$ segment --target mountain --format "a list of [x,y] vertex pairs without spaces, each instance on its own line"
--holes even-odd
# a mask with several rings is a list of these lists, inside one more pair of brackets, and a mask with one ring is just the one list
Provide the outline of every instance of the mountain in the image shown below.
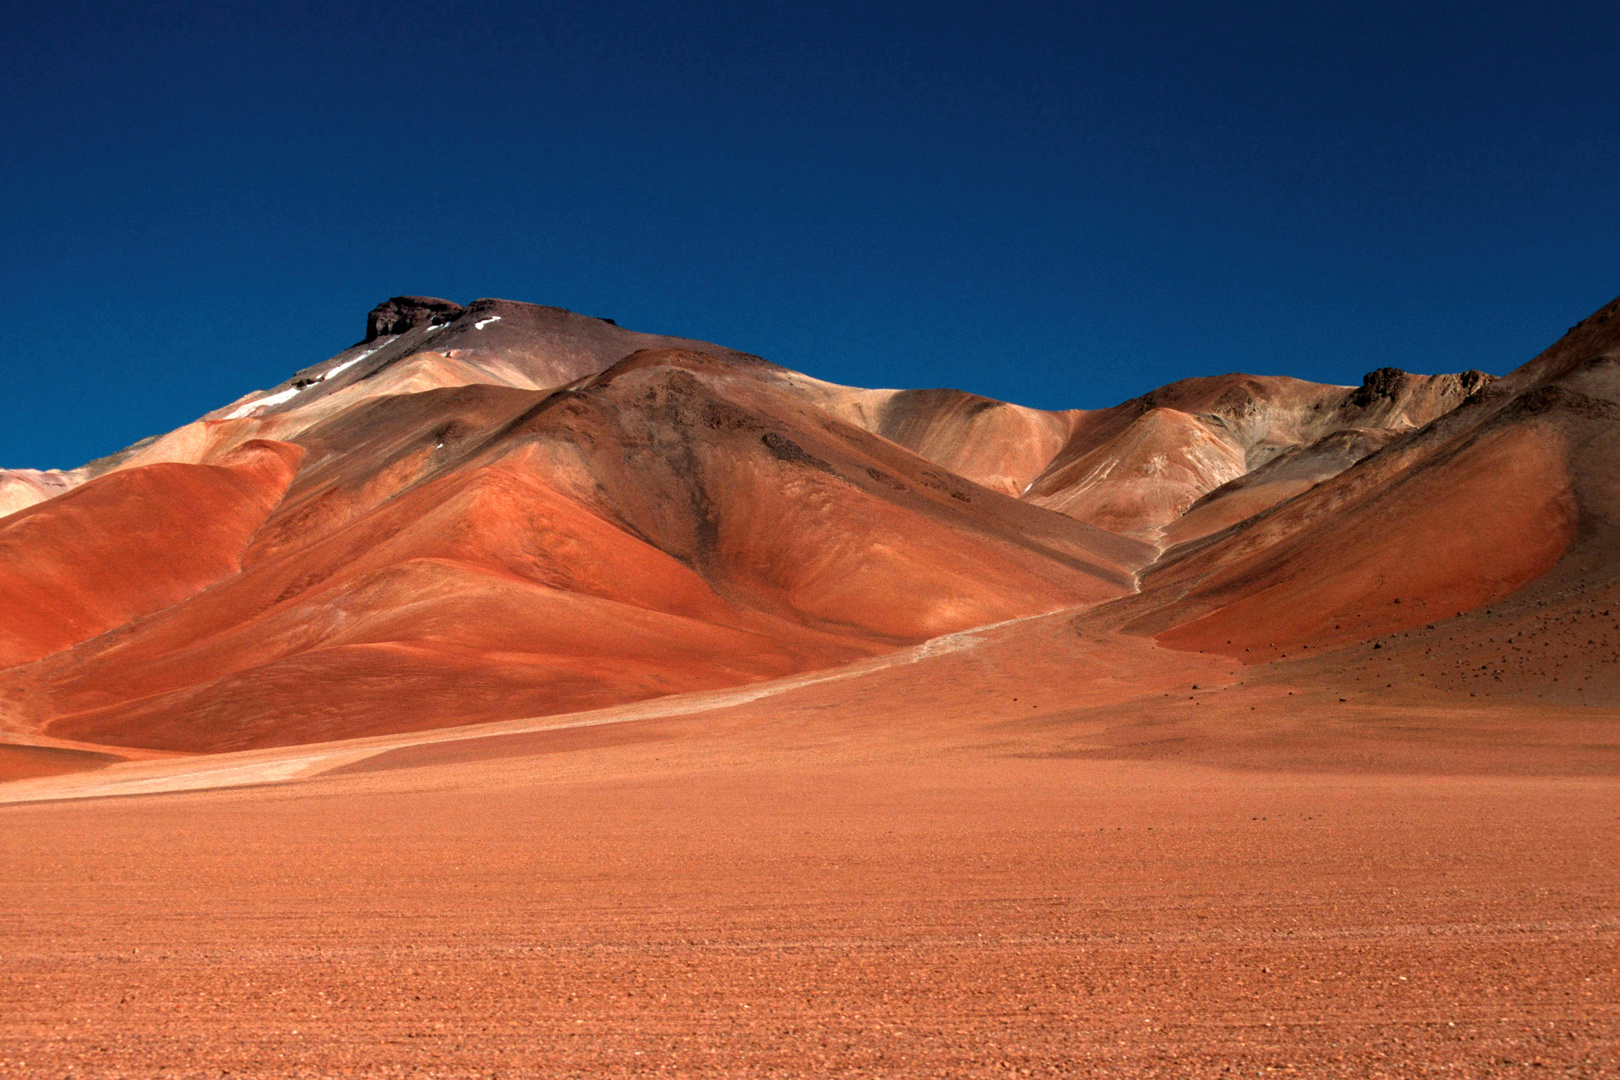
[[1141,593],[1109,615],[1127,632],[1150,634],[1163,644],[1255,660],[1341,649],[1311,669],[1344,685],[1422,687],[1435,693],[1611,706],[1620,702],[1620,473],[1614,451],[1620,431],[1620,300],[1576,326],[1554,346],[1503,379],[1479,386],[1459,406],[1393,442],[1355,466],[1219,533],[1172,547],[1143,575]]
[[[827,384],[720,345],[629,331],[608,320],[513,301],[395,297],[370,312],[362,342],[186,426],[74,471],[0,473],[0,640],[0,731],[14,742],[199,753],[287,745],[560,713],[780,678],[894,653],[962,630],[1066,611],[1083,637],[1218,655],[1247,664],[1328,664],[1312,677],[1361,686],[1420,678],[1440,694],[1554,685],[1593,698],[1620,693],[1613,663],[1553,661],[1572,626],[1607,620],[1614,552],[1617,307],[1612,304],[1511,376],[1372,371],[1357,388],[1237,374],[1180,381],[1109,409],[1044,412],[950,390],[867,390]],[[1490,683],[1462,675],[1488,644]]]

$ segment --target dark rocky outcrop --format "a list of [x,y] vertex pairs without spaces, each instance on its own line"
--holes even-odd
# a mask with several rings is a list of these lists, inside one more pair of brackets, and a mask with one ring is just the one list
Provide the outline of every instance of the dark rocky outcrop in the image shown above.
[[401,296],[391,298],[372,309],[368,315],[365,342],[370,342],[381,336],[401,334],[423,325],[449,323],[467,310],[461,305],[439,298],[416,296]]
[[1362,385],[1353,392],[1346,401],[1348,405],[1358,408],[1364,408],[1373,404],[1381,399],[1394,399],[1407,381],[1407,372],[1393,367],[1383,367],[1367,373],[1364,377]]

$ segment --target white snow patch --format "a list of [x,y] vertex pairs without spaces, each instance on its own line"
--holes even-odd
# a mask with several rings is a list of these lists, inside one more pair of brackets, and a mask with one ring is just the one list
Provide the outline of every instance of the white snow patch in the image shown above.
[[394,335],[389,335],[387,339],[350,360],[337,365],[318,378],[324,380],[333,377],[375,354],[392,341]]
[[433,333],[444,328],[446,324],[431,324],[424,330],[424,335]]
[[357,364],[377,351],[373,349],[355,358],[335,366],[319,377],[321,381],[334,377]]
[[298,394],[302,388],[294,387],[244,404],[225,416],[224,419],[236,419],[245,417],[256,410],[280,404],[290,400]]
[[488,325],[497,321],[501,321],[502,317],[497,315],[478,321],[474,324],[476,330],[482,330]]

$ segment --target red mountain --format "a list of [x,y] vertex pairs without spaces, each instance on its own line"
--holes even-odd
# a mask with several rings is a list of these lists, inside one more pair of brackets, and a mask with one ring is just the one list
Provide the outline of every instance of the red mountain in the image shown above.
[[[69,473],[0,474],[0,638],[0,723],[11,736],[194,753],[300,743],[557,713],[834,667],[973,627],[1066,610],[1092,630],[1255,662],[1391,639],[1378,664],[1440,649],[1460,670],[1487,624],[1468,615],[1507,599],[1514,618],[1579,610],[1610,588],[1616,491],[1613,468],[1620,324],[1612,304],[1508,378],[1373,371],[1358,388],[1240,375],[1184,380],[1107,410],[1042,412],[949,390],[863,390],[827,384],[717,345],[627,331],[608,321],[527,303],[398,297],[372,311],[364,342],[173,432]],[[1580,694],[1620,692],[1609,665],[1586,672]],[[1373,680],[1364,649],[1344,662]]]

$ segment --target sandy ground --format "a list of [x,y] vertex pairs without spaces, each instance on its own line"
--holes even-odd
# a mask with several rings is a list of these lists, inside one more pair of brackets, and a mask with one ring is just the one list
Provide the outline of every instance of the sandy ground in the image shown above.
[[1063,619],[1038,619],[954,638],[847,672],[626,711],[318,747],[142,762],[4,786],[0,815],[0,1075],[169,1077],[642,1075],[1613,1076],[1620,1058],[1620,804],[1613,711],[1348,702],[1214,659],[1125,642],[1076,650]]
[[[0,945],[0,1068],[6,1075],[269,1076],[328,1075],[1222,1075],[1288,1070],[1315,1076],[1446,1075],[1610,1075],[1620,1056],[1620,912],[1614,887],[1620,851],[1620,791],[1604,780],[1259,775],[1162,764],[963,758],[885,767],[693,769],[652,776],[568,777],[560,755],[349,776],[293,786],[12,807],[4,812]],[[654,741],[573,751],[611,773],[669,743]]]

